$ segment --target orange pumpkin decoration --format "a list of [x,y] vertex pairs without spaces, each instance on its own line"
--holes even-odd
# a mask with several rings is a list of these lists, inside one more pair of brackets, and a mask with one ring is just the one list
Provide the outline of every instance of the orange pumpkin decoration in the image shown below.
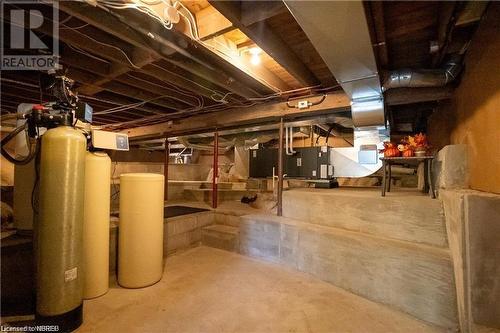
[[383,144],[385,148],[384,151],[384,157],[398,157],[400,156],[400,152],[396,144],[389,142],[387,142]]
[[403,151],[402,156],[405,157],[414,157],[415,155],[415,153],[413,149],[407,149]]

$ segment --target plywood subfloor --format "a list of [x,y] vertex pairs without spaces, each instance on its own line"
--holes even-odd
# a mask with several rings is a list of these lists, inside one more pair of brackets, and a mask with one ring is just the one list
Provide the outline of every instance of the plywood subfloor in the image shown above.
[[107,294],[99,298],[85,302],[84,323],[78,332],[365,332],[441,332],[438,328],[427,325],[409,316],[352,294],[305,274],[287,269],[281,266],[262,262],[236,254],[206,247],[198,247],[167,259],[162,280],[155,285],[144,289],[124,289],[114,285]]

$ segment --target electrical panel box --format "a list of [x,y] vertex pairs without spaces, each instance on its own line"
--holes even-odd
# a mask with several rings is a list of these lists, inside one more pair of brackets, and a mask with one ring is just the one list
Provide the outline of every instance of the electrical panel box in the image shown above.
[[[327,180],[333,178],[333,167],[330,156],[332,152],[332,148],[325,146],[320,147],[312,147],[294,148],[295,153],[292,155],[284,155],[283,165],[284,169],[284,174],[289,178],[299,178],[319,180]],[[264,178],[273,176],[273,166],[275,170],[274,175],[277,175],[278,165],[278,149],[270,149],[262,148],[250,151],[250,163],[249,167],[250,173],[250,177],[255,178]]]

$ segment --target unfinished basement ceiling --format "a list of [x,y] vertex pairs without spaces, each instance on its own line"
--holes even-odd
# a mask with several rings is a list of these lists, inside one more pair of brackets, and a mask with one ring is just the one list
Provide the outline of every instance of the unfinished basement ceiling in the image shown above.
[[[117,130],[179,119],[202,113],[221,112],[237,107],[247,107],[272,101],[314,93],[323,93],[340,89],[334,77],[306,35],[282,2],[278,1],[181,1],[201,25],[201,13],[209,13],[209,23],[225,18],[225,25],[209,27],[209,39],[202,45],[186,32],[187,25],[181,21],[175,29],[167,30],[157,21],[134,9],[119,9],[94,7],[84,2],[60,2],[60,44],[61,62],[67,75],[74,80],[81,98],[94,107],[94,124]],[[379,70],[383,78],[388,71],[403,68],[438,68],[450,53],[462,51],[472,35],[487,3],[469,4],[454,2],[365,2],[364,6]],[[19,103],[36,103],[51,99],[39,91],[39,75],[36,71],[2,72],[2,113],[15,111]],[[226,41],[240,53],[255,47],[261,48],[259,71],[274,78],[278,84],[270,84],[256,75],[241,69],[230,60],[221,56],[205,45],[212,39],[216,42]],[[452,94],[449,90],[422,94],[391,91],[385,101],[392,105],[433,102],[448,97]],[[388,111],[391,127],[398,128],[397,120],[411,117],[394,117],[390,111],[412,113],[414,108],[391,106]],[[51,31],[44,25],[37,30],[43,38],[50,38]],[[286,93],[287,90],[309,87],[310,88]]]

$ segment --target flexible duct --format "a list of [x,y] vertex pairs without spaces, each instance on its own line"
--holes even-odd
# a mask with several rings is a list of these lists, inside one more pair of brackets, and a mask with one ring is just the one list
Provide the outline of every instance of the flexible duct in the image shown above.
[[444,86],[453,81],[457,78],[463,68],[461,55],[454,55],[441,69],[413,70],[407,69],[392,71],[383,85],[383,91],[386,91],[392,88],[402,88],[407,87],[411,88],[422,87],[439,87]]

